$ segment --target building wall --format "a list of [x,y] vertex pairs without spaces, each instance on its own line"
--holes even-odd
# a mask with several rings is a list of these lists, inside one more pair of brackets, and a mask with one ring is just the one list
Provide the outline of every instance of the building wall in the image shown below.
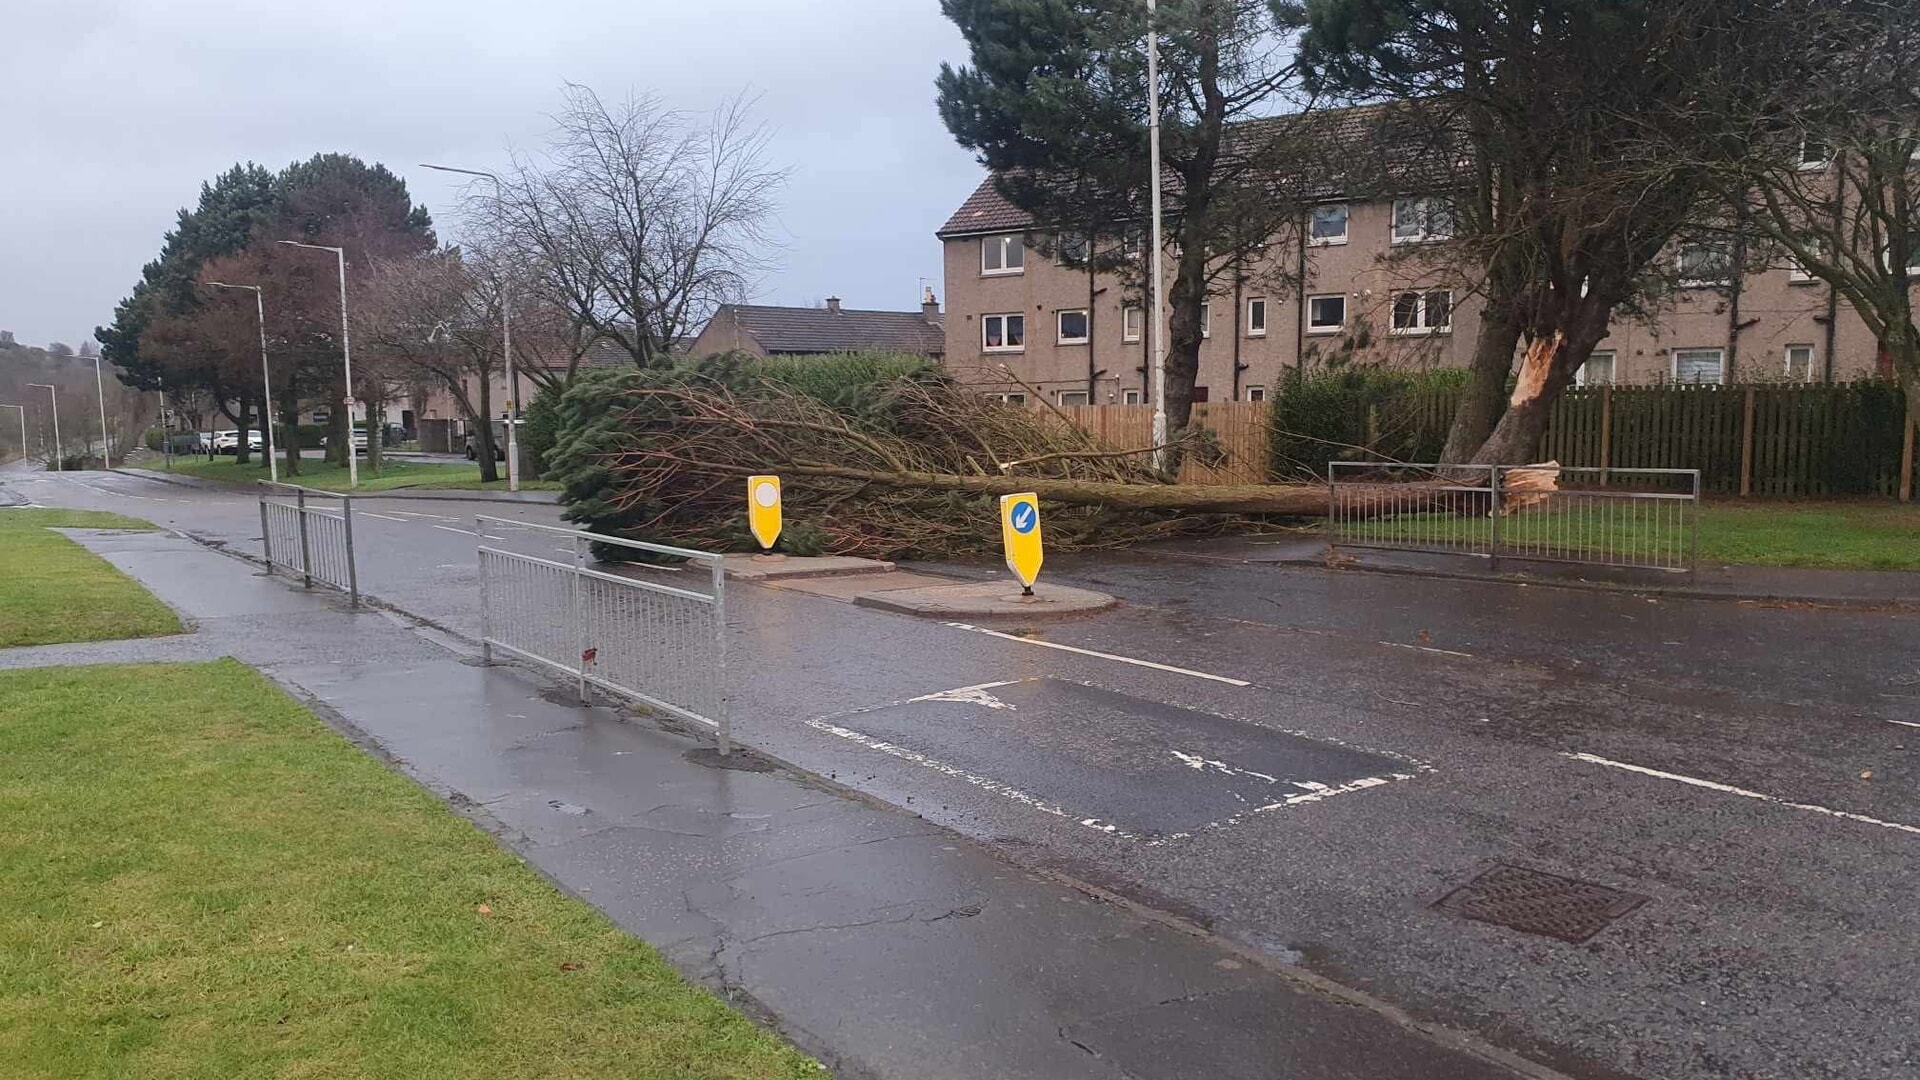
[[703,357],[737,351],[763,356],[768,355],[758,341],[741,329],[736,321],[724,317],[725,308],[710,319],[688,350],[688,356]]
[[[1305,288],[1279,287],[1297,268],[1299,248],[1276,249],[1248,269],[1237,305],[1231,292],[1213,297],[1212,335],[1202,343],[1197,386],[1206,388],[1209,401],[1245,400],[1254,388],[1273,387],[1296,366],[1312,371],[1337,354],[1357,362],[1410,368],[1463,367],[1471,361],[1483,306],[1473,288],[1422,257],[1425,245],[1391,243],[1392,202],[1350,203],[1347,242],[1309,245]],[[1088,307],[1088,276],[1028,249],[1021,274],[983,273],[979,234],[945,238],[947,368],[987,392],[1025,392],[1022,382],[1050,397],[1087,390],[1089,359],[1098,373],[1092,403],[1119,403],[1144,386],[1147,342],[1122,337],[1122,308],[1142,303],[1115,276],[1103,275],[1095,282],[1091,344],[1059,344],[1057,314]],[[1670,382],[1675,349],[1723,349],[1725,382],[1785,378],[1788,346],[1813,346],[1812,378],[1845,381],[1879,373],[1875,338],[1845,302],[1838,304],[1830,359],[1827,337],[1828,287],[1822,283],[1792,283],[1787,268],[1756,268],[1743,279],[1737,334],[1732,327],[1730,289],[1684,289],[1653,319],[1616,318],[1612,334],[1599,348],[1615,356],[1614,382]],[[1452,327],[1444,332],[1401,334],[1391,330],[1394,296],[1443,287],[1453,290]],[[1019,351],[988,351],[983,344],[983,317],[1016,313],[1026,315],[1026,345]],[[1341,333],[1301,333],[1312,297],[1345,296],[1349,321]],[[1249,334],[1246,302],[1259,296],[1268,299],[1266,334]],[[1233,370],[1236,344],[1243,369],[1236,386]]]

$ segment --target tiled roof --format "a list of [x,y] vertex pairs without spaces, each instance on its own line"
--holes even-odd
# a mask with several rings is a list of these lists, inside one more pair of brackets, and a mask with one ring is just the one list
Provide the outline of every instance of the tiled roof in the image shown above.
[[[1317,189],[1307,192],[1310,199],[1334,200],[1366,194],[1415,194],[1457,183],[1463,160],[1432,109],[1415,110],[1383,104],[1333,109],[1238,122],[1229,129],[1226,152],[1258,156],[1285,142],[1275,167],[1276,186],[1286,186],[1282,172],[1293,171],[1314,178]],[[1022,231],[1035,225],[1031,216],[1009,202],[989,175],[935,235],[944,238],[981,233]],[[1178,177],[1168,174],[1165,183],[1169,213],[1176,212],[1181,186]]]
[[733,321],[769,354],[817,354],[875,351],[934,356],[944,352],[945,339],[941,315],[928,316],[921,311],[908,312],[742,305],[723,305],[712,318]]

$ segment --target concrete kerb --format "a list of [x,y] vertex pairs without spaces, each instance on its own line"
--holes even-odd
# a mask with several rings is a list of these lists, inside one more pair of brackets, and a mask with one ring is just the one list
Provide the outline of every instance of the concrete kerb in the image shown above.
[[978,617],[1048,617],[1090,613],[1110,609],[1119,603],[1115,597],[1097,591],[1043,583],[1035,584],[1032,596],[1024,596],[1015,581],[997,581],[944,584],[914,588],[878,590],[855,596],[852,602],[857,606],[929,618]]

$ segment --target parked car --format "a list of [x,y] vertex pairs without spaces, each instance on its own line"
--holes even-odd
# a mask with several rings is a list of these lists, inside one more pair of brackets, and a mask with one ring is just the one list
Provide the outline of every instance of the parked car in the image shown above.
[[[225,455],[237,455],[239,440],[239,434],[237,430],[215,432],[211,437],[210,444],[213,453]],[[264,449],[265,440],[262,431],[249,429],[247,437],[249,451],[260,451]]]
[[[506,420],[492,421],[493,456],[496,461],[506,461],[507,436]],[[466,434],[464,452],[467,459],[471,461],[478,461],[480,441],[478,432],[470,428]],[[516,421],[516,429],[523,429],[527,420],[522,417]],[[524,430],[519,433],[524,437]]]

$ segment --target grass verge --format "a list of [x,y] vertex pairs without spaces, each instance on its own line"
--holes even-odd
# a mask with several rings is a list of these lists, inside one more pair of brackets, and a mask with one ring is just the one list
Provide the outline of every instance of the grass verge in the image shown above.
[[0,508],[0,647],[109,640],[179,633],[182,629],[177,614],[104,560],[51,529],[58,528],[152,529],[148,523],[110,513],[32,508]]
[[[1728,563],[1864,570],[1920,570],[1920,505],[1885,502],[1714,502],[1702,503],[1699,516],[1699,558],[1702,565]],[[1655,549],[1684,553],[1686,538],[1672,518],[1640,519],[1634,528],[1603,519],[1570,527],[1562,517],[1538,512],[1519,514],[1501,521],[1503,544],[1568,544],[1572,536],[1584,539],[1592,551],[1618,553]],[[1490,529],[1487,519],[1422,514],[1354,523],[1368,538],[1463,544],[1486,541]]]
[[550,884],[415,784],[353,747],[250,669],[230,660],[209,664],[37,669],[0,674],[0,1004],[0,1073],[10,1078],[226,1077],[515,1078],[543,1077],[748,1080],[823,1076],[820,1067],[672,971],[656,952]]
[[[504,491],[507,486],[502,465],[500,481],[482,483],[478,465],[387,459],[377,474],[361,462],[359,492],[376,492],[403,489],[438,489]],[[203,458],[175,458],[170,468],[162,465],[162,470],[228,484],[251,486],[269,478],[269,470],[258,457],[241,467],[230,457],[217,457],[211,460]],[[299,476],[282,475],[282,481],[317,489],[344,492],[349,490],[349,470],[314,458],[301,460]],[[524,478],[520,486],[526,490],[559,490],[560,484]]]

